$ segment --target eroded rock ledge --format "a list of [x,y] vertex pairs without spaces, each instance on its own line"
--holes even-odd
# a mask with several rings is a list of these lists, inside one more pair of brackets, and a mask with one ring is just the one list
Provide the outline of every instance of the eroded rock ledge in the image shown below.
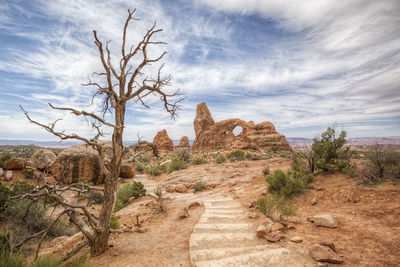
[[[205,102],[198,103],[196,115],[194,122],[194,128],[196,136],[192,148],[194,150],[211,149],[215,148],[224,149],[246,149],[267,150],[274,147],[280,151],[286,151],[290,150],[289,144],[286,140],[285,136],[277,132],[276,131],[274,126],[271,122],[267,121],[257,124],[252,121],[247,122],[240,119],[236,118],[215,122]],[[239,126],[243,129],[239,134],[235,135],[233,130]]]

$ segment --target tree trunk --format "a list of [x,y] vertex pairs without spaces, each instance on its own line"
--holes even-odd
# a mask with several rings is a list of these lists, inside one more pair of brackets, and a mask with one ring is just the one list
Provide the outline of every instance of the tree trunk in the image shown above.
[[90,242],[90,253],[92,257],[97,256],[101,254],[108,249],[108,243],[109,233],[109,229],[105,229],[104,231],[96,233],[92,242]]

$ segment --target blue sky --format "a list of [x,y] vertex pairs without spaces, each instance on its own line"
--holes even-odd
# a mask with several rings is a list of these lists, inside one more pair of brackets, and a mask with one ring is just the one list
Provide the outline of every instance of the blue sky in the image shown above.
[[[400,15],[400,2],[396,0],[371,1],[367,0],[338,1],[330,0],[297,1],[293,0],[193,0],[110,0],[106,1],[84,0],[4,0],[0,5],[0,139],[15,139],[56,140],[56,138],[34,125],[30,125],[19,108],[20,103],[36,120],[47,123],[63,117],[57,128],[91,137],[94,133],[86,121],[79,120],[66,113],[50,111],[47,102],[92,111],[99,110],[101,99],[88,106],[93,91],[82,85],[94,71],[101,71],[101,66],[93,40],[92,30],[96,29],[101,40],[111,40],[112,60],[118,61],[122,30],[128,8],[136,8],[136,16],[142,20],[131,23],[128,41],[134,43],[156,21],[164,30],[157,40],[167,41],[168,45],[154,48],[153,55],[169,50],[164,71],[172,75],[173,88],[180,88],[186,97],[178,117],[173,122],[163,110],[157,98],[148,98],[151,109],[147,109],[133,102],[127,107],[127,125],[124,136],[126,140],[136,140],[137,134],[150,141],[157,131],[165,128],[173,140],[185,135],[194,138],[193,123],[197,102],[207,102],[215,121],[236,117],[257,122],[271,121],[279,131],[289,137],[314,137],[328,126],[334,124],[348,131],[351,137],[400,135]],[[151,74],[156,67],[147,70]]]

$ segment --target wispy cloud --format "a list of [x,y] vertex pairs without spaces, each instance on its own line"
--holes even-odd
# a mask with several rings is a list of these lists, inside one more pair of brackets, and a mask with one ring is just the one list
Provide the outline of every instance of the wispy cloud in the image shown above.
[[[271,120],[279,131],[290,136],[313,136],[325,127],[334,123],[348,128],[351,135],[396,135],[400,130],[400,16],[400,4],[395,0],[376,1],[362,0],[349,1],[317,0],[308,1],[284,0],[265,1],[261,0],[208,0],[144,1],[112,0],[100,3],[94,0],[58,1],[35,0],[26,5],[21,1],[0,4],[0,53],[0,78],[5,81],[5,86],[0,88],[2,111],[0,115],[0,124],[5,124],[10,120],[16,122],[13,127],[2,127],[0,138],[11,138],[15,136],[28,139],[50,139],[39,129],[29,128],[29,137],[23,130],[28,125],[16,107],[21,103],[28,107],[40,121],[50,121],[60,116],[65,117],[60,127],[84,134],[91,133],[85,122],[75,120],[62,113],[49,113],[46,104],[49,100],[60,105],[69,105],[86,109],[93,91],[81,86],[93,72],[101,70],[97,53],[93,43],[92,30],[96,28],[102,40],[112,40],[111,49],[116,61],[120,52],[122,28],[128,8],[137,8],[136,16],[142,21],[134,22],[129,32],[129,42],[136,42],[155,20],[164,31],[158,38],[169,43],[164,47],[155,47],[152,56],[158,55],[166,48],[169,52],[165,71],[172,74],[175,88],[180,88],[188,97],[176,121],[171,121],[156,98],[147,99],[153,108],[149,110],[132,102],[128,109],[125,139],[134,140],[138,132],[147,139],[151,139],[157,131],[165,127],[175,140],[184,134],[194,138],[193,121],[197,102],[207,101],[216,120],[238,117],[258,122]],[[95,111],[100,109],[100,100],[88,109]]]

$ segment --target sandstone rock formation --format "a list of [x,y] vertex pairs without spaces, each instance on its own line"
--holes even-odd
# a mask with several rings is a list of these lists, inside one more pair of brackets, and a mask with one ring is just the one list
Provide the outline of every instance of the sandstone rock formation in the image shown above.
[[51,150],[45,149],[40,149],[33,154],[30,159],[33,163],[36,168],[40,170],[47,170],[51,165],[56,158],[57,157]]
[[154,137],[153,144],[156,145],[156,146],[158,150],[169,151],[173,151],[174,147],[173,141],[170,139],[165,129],[162,129],[164,130],[158,132],[156,136]]
[[22,158],[14,158],[5,162],[3,166],[5,170],[21,170],[25,168],[26,164],[26,160]]
[[[224,149],[256,149],[267,150],[273,147],[280,151],[286,151],[291,149],[284,135],[277,133],[272,123],[267,121],[257,124],[251,121],[247,122],[236,118],[225,120],[215,123],[206,104],[203,102],[198,104],[196,115],[194,122],[194,128],[196,136],[192,149],[196,150],[217,148]],[[243,129],[237,136],[233,131],[239,126]]]
[[129,162],[131,163],[123,163],[121,166],[120,171],[120,175],[118,175],[122,178],[131,178],[135,177],[136,173],[136,164],[133,162]]
[[[59,154],[53,163],[50,168],[51,173],[55,176],[56,180],[61,180],[65,183],[73,183],[81,181],[92,182],[99,184],[103,182],[104,178],[104,173],[101,172],[98,151],[84,144],[80,144],[66,149]],[[105,163],[107,167],[111,163],[112,147],[111,142],[107,142],[104,146],[105,150]],[[127,168],[131,168],[128,172],[126,168],[123,171],[123,175],[132,176],[132,167]],[[123,160],[125,160],[132,156],[133,153],[130,149],[124,156]],[[129,172],[129,175],[126,173]]]
[[190,148],[189,139],[187,136],[182,136],[180,140],[179,145],[177,145],[177,148]]
[[321,262],[335,263],[336,264],[343,263],[343,258],[340,256],[336,254],[336,252],[329,247],[328,246],[324,246],[320,244],[314,244],[314,245],[310,247],[309,252],[310,250],[310,254],[316,261]]

